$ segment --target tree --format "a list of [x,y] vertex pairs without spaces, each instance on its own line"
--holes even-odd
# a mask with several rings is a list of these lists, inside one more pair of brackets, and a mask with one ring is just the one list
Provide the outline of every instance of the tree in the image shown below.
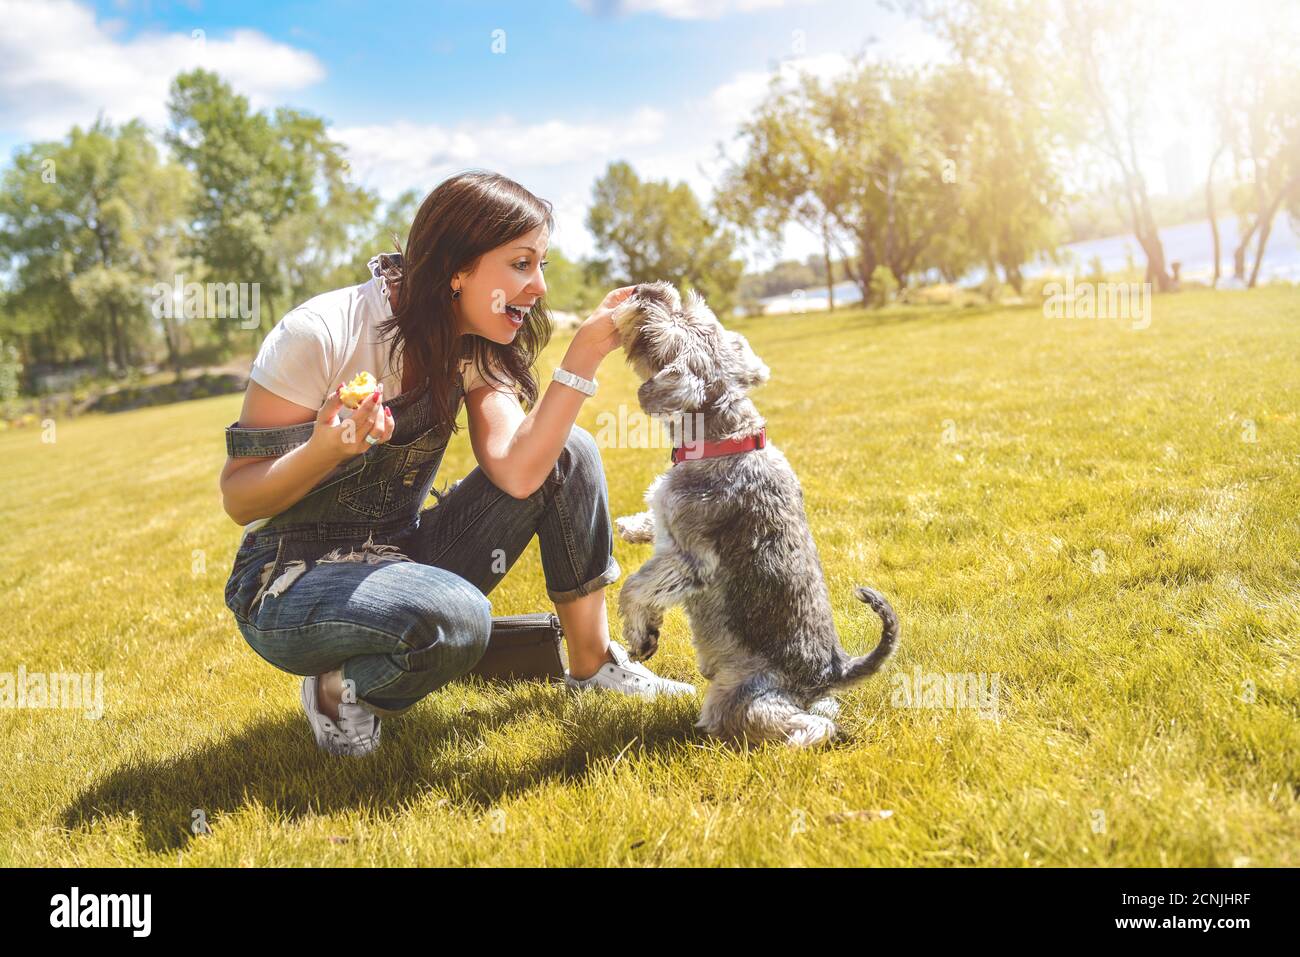
[[593,199],[585,222],[597,244],[596,271],[623,285],[665,279],[683,290],[694,289],[705,297],[714,313],[723,318],[732,312],[743,263],[733,257],[735,240],[708,216],[687,184],[672,185],[667,181],[641,181],[628,163],[612,162],[593,186]]
[[[1278,37],[1272,34],[1248,48],[1228,75],[1233,85],[1229,93],[1236,107],[1224,138],[1231,143],[1239,168],[1245,171],[1244,179],[1232,193],[1232,202],[1239,219],[1239,242],[1233,256],[1235,278],[1255,287],[1275,217],[1280,208],[1300,197],[1300,69],[1295,65],[1290,44],[1281,44]],[[1252,241],[1257,245],[1250,274],[1246,277],[1246,261]]]
[[837,217],[847,199],[841,192],[841,185],[832,174],[833,149],[822,137],[809,102],[818,95],[816,79],[803,76],[794,90],[782,89],[778,74],[771,79],[769,98],[759,107],[753,120],[742,124],[736,138],[747,140],[747,155],[741,163],[727,170],[713,200],[719,215],[737,225],[745,234],[761,236],[762,241],[780,244],[786,224],[794,221],[817,237],[821,245],[823,274],[826,285],[829,309],[834,310],[832,250],[836,243]]
[[1065,193],[1055,156],[1060,147],[1059,133],[1035,98],[997,82],[997,78],[960,64],[937,70],[930,83],[928,113],[934,117],[946,155],[945,170],[959,213],[952,226],[938,232],[928,259],[952,283],[976,264],[983,264],[992,277],[1000,267],[1004,279],[1018,294],[1023,291],[1023,264],[1056,249]]
[[945,171],[951,159],[931,99],[933,92],[930,76],[918,70],[875,66],[860,61],[853,73],[835,80],[825,98],[827,131],[839,144],[836,155],[837,180],[849,198],[846,212],[858,232],[860,264],[855,276],[868,302],[876,265],[888,267],[898,288],[906,289],[915,273],[929,267],[926,258],[934,240],[959,217],[958,195]]
[[716,203],[722,214],[745,230],[778,240],[786,223],[797,222],[817,235],[823,246],[823,273],[829,288],[832,283],[831,250],[838,252],[866,303],[873,301],[873,277],[879,264],[887,265],[903,285],[937,230],[939,198],[933,190],[939,179],[938,153],[910,108],[917,106],[917,75],[867,64],[860,56],[851,74],[824,85],[818,78],[802,74],[788,83],[775,76],[753,122],[743,125],[738,137],[745,140],[746,157],[726,173]]
[[29,360],[64,360],[95,350],[104,369],[123,370],[145,353],[153,328],[147,293],[185,235],[183,205],[191,185],[183,168],[162,161],[143,124],[136,120],[119,127],[100,119],[86,131],[74,126],[64,141],[36,143],[17,151],[0,190],[0,253],[7,261],[12,278],[5,309]]
[[[279,109],[272,115],[251,111],[246,98],[236,93],[214,73],[197,70],[177,76],[171,87],[167,141],[177,159],[192,171],[199,185],[192,211],[196,227],[194,251],[219,281],[256,283],[267,306],[260,317],[256,337],[277,317],[279,309],[329,287],[345,277],[349,283],[359,280],[351,268],[359,247],[370,235],[378,202],[374,195],[348,183],[349,168],[340,145],[329,138],[323,120],[296,110]],[[212,317],[223,344],[229,340],[229,317]]]
[[1125,221],[1147,256],[1147,276],[1162,292],[1173,287],[1141,162],[1157,85],[1154,76],[1170,61],[1170,31],[1180,18],[1179,9],[1165,0],[1151,0],[1140,5],[1110,0],[905,0],[902,6],[927,20],[967,64],[989,77],[998,77],[1002,88],[1026,106],[1039,102],[1044,112],[1052,115],[1058,131],[1070,132],[1083,149],[1095,149],[1120,181]]

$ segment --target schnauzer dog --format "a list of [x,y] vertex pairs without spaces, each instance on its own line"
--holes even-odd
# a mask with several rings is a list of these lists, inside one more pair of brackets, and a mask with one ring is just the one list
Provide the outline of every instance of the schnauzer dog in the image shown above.
[[642,411],[668,425],[674,441],[673,463],[644,493],[650,510],[615,521],[623,539],[655,544],[653,556],[626,579],[618,600],[630,657],[641,661],[655,654],[665,609],[681,603],[686,609],[701,672],[709,682],[697,728],[732,742],[773,740],[800,747],[818,746],[836,738],[838,706],[831,693],[876,673],[893,652],[899,635],[898,619],[884,596],[861,585],[853,590],[884,622],[879,645],[868,655],[851,657],[841,648],[817,551],[807,523],[801,486],[782,451],[766,441],[765,420],[745,393],[768,379],[770,372],[741,334],[725,330],[699,295],[690,291],[685,303],[670,283],[642,283],[612,316],[629,363],[642,382],[637,395]]

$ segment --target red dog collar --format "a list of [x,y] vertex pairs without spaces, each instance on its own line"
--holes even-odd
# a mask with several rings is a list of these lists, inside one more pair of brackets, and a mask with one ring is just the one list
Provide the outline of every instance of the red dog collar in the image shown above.
[[[756,434],[739,438],[720,441],[706,441],[673,448],[671,457],[673,466],[687,460],[693,460],[761,449],[766,446],[766,429],[764,425]],[[688,458],[687,451],[692,453]]]

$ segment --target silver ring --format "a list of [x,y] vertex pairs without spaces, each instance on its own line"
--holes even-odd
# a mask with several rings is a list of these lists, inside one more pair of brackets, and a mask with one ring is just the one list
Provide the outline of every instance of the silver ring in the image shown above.
[[368,434],[364,437],[366,442],[371,445],[375,445],[379,443],[379,440]]

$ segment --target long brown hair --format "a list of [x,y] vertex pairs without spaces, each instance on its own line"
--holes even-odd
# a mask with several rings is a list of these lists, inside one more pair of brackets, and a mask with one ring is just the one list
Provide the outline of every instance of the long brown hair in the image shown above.
[[515,382],[525,410],[532,408],[540,391],[532,366],[552,335],[551,316],[543,298],[537,302],[511,343],[504,345],[467,332],[459,349],[455,349],[451,280],[457,271],[473,272],[483,254],[544,225],[550,233],[554,228],[552,205],[505,176],[490,171],[474,169],[454,175],[437,185],[423,201],[410,228],[404,254],[400,257],[382,257],[380,269],[394,295],[393,317],[379,324],[382,336],[392,338],[388,356],[391,364],[400,352],[402,367],[402,392],[419,387],[429,375],[434,424],[456,430],[457,409],[451,407],[449,388],[461,359],[472,358],[492,384],[509,385],[495,375],[490,358]]

